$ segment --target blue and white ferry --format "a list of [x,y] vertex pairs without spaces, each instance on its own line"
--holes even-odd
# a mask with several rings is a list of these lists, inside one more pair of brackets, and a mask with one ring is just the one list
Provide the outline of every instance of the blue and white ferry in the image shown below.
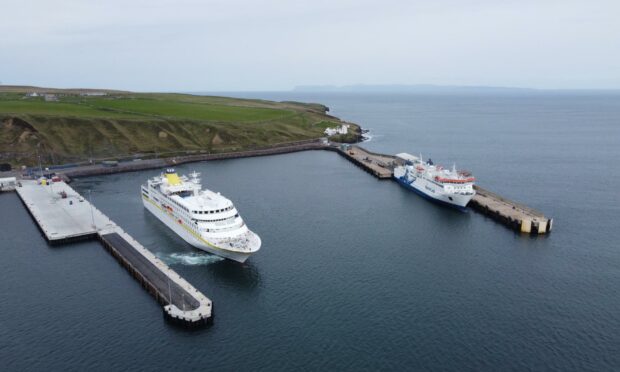
[[455,166],[450,170],[434,164],[430,158],[428,161],[423,161],[422,156],[418,157],[405,153],[395,155],[403,164],[394,168],[394,177],[398,183],[407,188],[430,200],[462,210],[464,210],[469,202],[475,195],[474,183],[475,179],[469,172],[456,170]]

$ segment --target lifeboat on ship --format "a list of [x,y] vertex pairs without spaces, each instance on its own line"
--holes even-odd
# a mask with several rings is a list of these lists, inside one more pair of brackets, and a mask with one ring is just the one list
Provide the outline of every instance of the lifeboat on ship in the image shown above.
[[444,178],[436,175],[435,179],[437,182],[444,183],[452,183],[461,184],[473,182],[475,181],[475,177],[471,177],[460,179]]

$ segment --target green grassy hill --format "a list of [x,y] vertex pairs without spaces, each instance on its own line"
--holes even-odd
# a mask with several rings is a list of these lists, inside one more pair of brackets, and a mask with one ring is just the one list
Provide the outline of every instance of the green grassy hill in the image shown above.
[[[96,159],[135,156],[145,157],[154,154],[171,154],[175,152],[192,151],[222,152],[265,147],[275,144],[322,137],[325,127],[338,125],[341,120],[326,114],[328,108],[319,104],[306,104],[294,102],[278,102],[180,94],[137,93],[114,91],[108,91],[106,96],[84,96],[88,90],[65,90],[28,87],[0,87],[0,162],[8,162],[14,165],[35,164],[39,152],[45,164],[53,164],[86,161],[90,158]],[[54,97],[27,97],[27,93],[35,91],[39,93],[52,93]]]

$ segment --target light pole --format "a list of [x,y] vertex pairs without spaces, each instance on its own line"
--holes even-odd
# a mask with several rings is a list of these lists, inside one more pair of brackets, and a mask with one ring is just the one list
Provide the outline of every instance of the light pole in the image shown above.
[[168,276],[168,280],[169,294],[169,304],[172,305],[171,287],[170,283],[170,279]]
[[39,151],[39,149],[41,142],[38,142],[37,147],[36,149],[39,166],[39,178],[43,176],[42,171],[41,159]]
[[96,231],[96,227],[94,219],[94,215],[92,203],[91,190],[90,188],[88,191],[89,197],[89,201],[91,213],[92,226]]

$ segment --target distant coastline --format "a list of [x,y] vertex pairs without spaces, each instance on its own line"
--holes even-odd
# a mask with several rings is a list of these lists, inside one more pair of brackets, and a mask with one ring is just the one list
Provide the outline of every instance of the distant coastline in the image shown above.
[[544,89],[521,87],[488,86],[446,85],[420,84],[354,84],[341,86],[333,85],[300,85],[293,88],[293,92],[339,93],[391,93],[396,94],[400,93],[423,94],[508,94],[512,93],[517,94],[584,94],[620,94],[620,89]]

